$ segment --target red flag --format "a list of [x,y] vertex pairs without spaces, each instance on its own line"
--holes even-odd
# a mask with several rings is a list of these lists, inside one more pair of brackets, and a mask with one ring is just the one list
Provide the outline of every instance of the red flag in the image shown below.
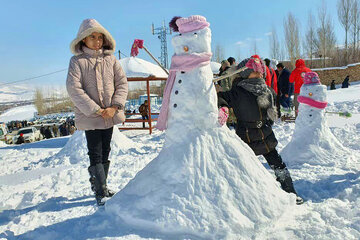
[[144,40],[139,39],[135,39],[131,49],[131,53],[130,55],[134,57],[138,55],[139,51],[138,52],[138,48],[143,48],[143,46]]

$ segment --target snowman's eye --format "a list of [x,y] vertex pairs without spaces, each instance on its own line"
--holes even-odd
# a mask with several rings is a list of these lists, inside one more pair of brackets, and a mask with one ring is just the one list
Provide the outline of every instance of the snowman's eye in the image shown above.
[[183,35],[181,34],[180,32],[179,36]]

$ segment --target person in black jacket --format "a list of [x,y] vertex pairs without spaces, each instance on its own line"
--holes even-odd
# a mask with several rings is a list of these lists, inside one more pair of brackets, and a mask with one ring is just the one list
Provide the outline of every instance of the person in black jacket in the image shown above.
[[67,136],[68,134],[67,128],[66,127],[66,123],[64,123],[59,127],[60,135],[63,136]]
[[42,125],[41,124],[40,133],[43,137],[44,139],[45,137],[45,127]]
[[350,76],[348,74],[344,80],[343,80],[341,88],[348,88],[350,84],[349,85],[349,80]]
[[45,138],[48,139],[52,138],[53,137],[52,133],[50,129],[50,126],[46,126],[48,127],[45,129],[44,135],[45,133]]
[[20,135],[17,140],[15,144],[20,144],[25,143],[25,140],[23,136],[23,133],[20,133]]
[[332,80],[330,87],[330,90],[335,90],[336,89],[336,85],[335,80]]
[[280,96],[280,104],[285,108],[289,109],[291,105],[290,104],[290,98],[293,92],[294,86],[292,85],[294,84],[289,82],[290,72],[287,68],[286,69],[282,63],[278,63],[280,64],[277,64],[277,69],[279,73],[278,82],[278,93]]
[[[297,194],[294,188],[291,176],[276,148],[278,142],[272,130],[272,125],[277,116],[275,101],[275,92],[264,83],[263,75],[266,73],[265,66],[256,54],[249,59],[245,59],[238,65],[238,69],[245,66],[249,68],[237,74],[234,80],[231,90],[224,92],[218,92],[218,103],[219,107],[233,108],[237,120],[236,133],[243,141],[249,145],[256,155],[263,155],[270,166],[274,171],[278,181],[279,181],[283,190],[287,192]],[[303,201],[299,196],[296,203],[301,204]]]

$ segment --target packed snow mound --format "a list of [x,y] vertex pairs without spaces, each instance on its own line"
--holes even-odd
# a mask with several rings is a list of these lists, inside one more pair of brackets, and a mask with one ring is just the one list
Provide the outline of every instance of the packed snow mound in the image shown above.
[[221,66],[221,64],[217,62],[210,62],[210,66],[213,73],[214,74],[218,74],[219,72],[219,70]]
[[251,237],[256,229],[284,213],[288,206],[294,207],[296,195],[287,193],[280,189],[279,185],[271,175],[262,165],[252,151],[245,143],[226,127],[209,130],[194,130],[191,135],[188,135],[187,144],[179,145],[174,144],[163,148],[158,157],[151,162],[131,180],[125,188],[106,203],[106,211],[110,213],[135,228],[146,229],[163,233],[188,234],[207,239],[234,239],[235,235]]
[[[320,109],[300,102],[298,116],[295,122],[295,129],[291,140],[286,147],[282,150],[281,155],[286,163],[293,168],[301,167],[302,164],[330,166],[341,165],[346,167],[348,159],[351,155],[347,149],[346,150],[337,138],[333,135],[328,126],[325,114],[325,109]],[[304,84],[301,88],[299,96],[303,96],[317,101],[326,102],[327,98],[326,90],[326,86],[322,85],[310,85]]]
[[24,120],[28,120],[34,117],[34,113],[37,112],[36,107],[33,105],[24,105],[26,106],[15,107],[10,109],[6,111],[0,115],[0,122],[9,122],[15,120],[21,121]]
[[161,67],[150,62],[149,62],[137,57],[128,57],[119,60],[122,67],[125,72],[127,77],[147,77],[150,75],[157,76],[155,77],[167,78],[168,76],[165,72]]
[[[87,143],[84,131],[76,131],[68,141],[64,147],[55,155],[50,158],[49,164],[53,163],[60,164],[78,164],[84,162],[87,166],[89,162],[88,157],[88,152]],[[112,138],[111,145],[110,159],[116,156],[125,154],[127,150],[136,146],[136,144],[122,133],[121,133],[117,127],[114,127]]]

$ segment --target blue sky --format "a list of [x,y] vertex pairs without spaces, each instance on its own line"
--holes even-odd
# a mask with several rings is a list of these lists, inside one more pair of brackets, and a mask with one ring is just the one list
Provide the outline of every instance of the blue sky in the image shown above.
[[[125,55],[129,56],[131,44],[135,38],[144,39],[147,47],[156,57],[160,57],[160,42],[157,37],[151,34],[151,24],[154,23],[155,27],[159,27],[165,19],[166,25],[173,16],[181,16],[185,17],[196,14],[205,16],[211,25],[212,33],[212,46],[219,44],[224,47],[225,55],[238,58],[239,54],[243,58],[252,54],[253,42],[256,38],[259,54],[263,57],[269,57],[268,33],[275,27],[279,38],[283,38],[283,21],[288,12],[292,12],[299,21],[301,34],[304,35],[307,24],[308,11],[312,11],[315,15],[323,0],[294,0],[220,1],[200,0],[164,1],[157,0],[149,1],[115,1],[111,0],[103,1],[80,0],[74,1],[67,0],[55,1],[26,0],[10,1],[0,0],[1,5],[0,26],[0,82],[10,82],[28,78],[67,68],[71,55],[69,44],[74,38],[83,19],[88,18],[95,18],[112,34],[117,43],[117,50],[121,50]],[[325,0],[329,13],[333,20],[335,33],[339,44],[343,43],[343,30],[338,21],[336,8],[337,0]],[[66,71],[53,75],[28,81],[29,84],[40,85],[65,85]],[[169,35],[168,42],[169,60],[173,53]],[[145,52],[141,51],[139,57],[151,61]]]

